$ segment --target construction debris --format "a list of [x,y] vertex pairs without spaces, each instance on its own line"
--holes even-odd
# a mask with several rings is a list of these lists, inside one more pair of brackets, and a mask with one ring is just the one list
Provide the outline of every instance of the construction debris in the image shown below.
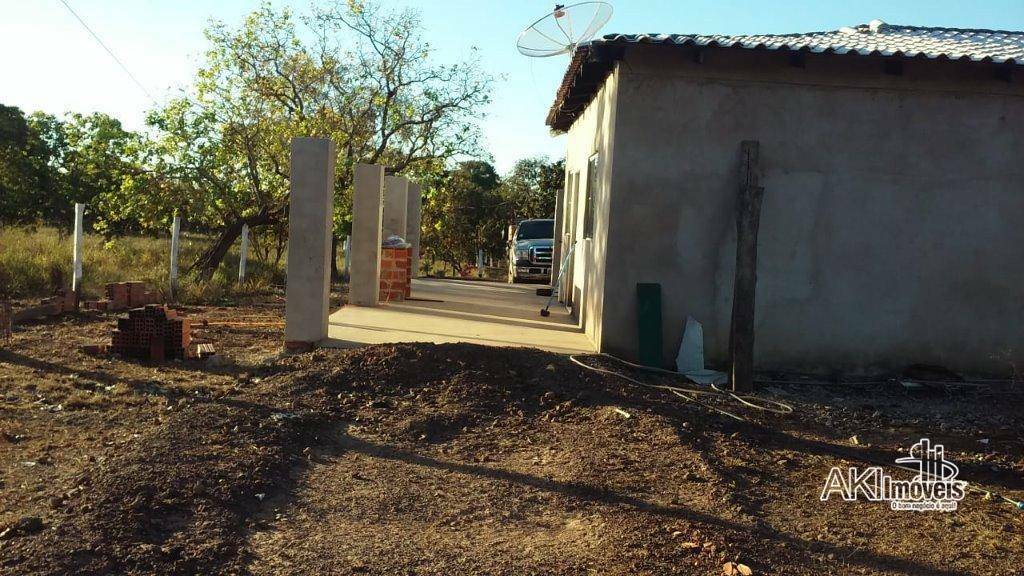
[[206,359],[215,355],[216,353],[214,345],[210,343],[202,343],[197,345],[195,354],[197,358],[202,359]]
[[144,307],[131,310],[127,317],[118,318],[118,327],[112,333],[111,352],[127,357],[160,361],[170,358],[184,359],[189,357],[188,350],[191,342],[190,325],[188,319],[178,317],[175,312],[163,306],[151,304]]

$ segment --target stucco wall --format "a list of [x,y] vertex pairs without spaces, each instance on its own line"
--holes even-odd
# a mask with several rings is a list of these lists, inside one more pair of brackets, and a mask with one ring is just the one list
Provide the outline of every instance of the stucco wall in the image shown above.
[[880,59],[808,55],[805,68],[795,68],[784,54],[709,50],[699,59],[678,49],[651,46],[631,48],[618,66],[614,180],[611,196],[601,350],[633,357],[636,353],[635,283],[660,281],[663,290],[664,356],[667,365],[674,359],[687,314],[705,323],[705,351],[713,363],[726,360],[735,252],[734,210],[740,140],[759,139],[765,192],[760,231],[756,325],[757,367],[822,371],[871,372],[923,361],[975,373],[1008,374],[1010,358],[1024,369],[1024,88],[994,79],[990,69],[950,63],[907,62],[902,76],[885,75]]
[[[573,213],[568,214],[568,200],[562,201],[567,210],[561,217],[574,219],[577,241],[574,256],[573,282],[579,301],[574,310],[587,335],[595,344],[601,341],[601,311],[604,306],[604,292],[610,192],[613,175],[614,155],[613,145],[616,114],[617,74],[613,73],[567,135],[566,175],[579,173],[579,200],[574,207]],[[598,170],[595,189],[593,194],[594,210],[593,234],[591,240],[583,240],[584,221],[588,163],[596,153],[598,157]],[[566,252],[569,246],[562,246]]]

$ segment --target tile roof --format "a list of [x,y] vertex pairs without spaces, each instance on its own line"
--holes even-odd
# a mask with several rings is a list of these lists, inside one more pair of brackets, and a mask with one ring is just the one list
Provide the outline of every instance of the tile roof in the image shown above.
[[644,44],[796,51],[858,55],[982,62],[1011,65],[1024,65],[1024,32],[974,29],[927,27],[890,24],[875,20],[869,23],[832,31],[788,34],[738,35],[660,34],[609,34],[578,47],[548,117],[547,124],[556,130],[566,130],[581,110],[563,109],[573,92],[576,77],[588,63],[600,58],[600,48]]
[[653,43],[777,50],[805,50],[816,53],[827,52],[847,54],[917,57],[1024,64],[1024,32],[891,25],[875,19],[872,23],[851,27],[844,27],[834,31],[791,34],[751,35],[612,34],[596,40],[593,44],[638,43]]

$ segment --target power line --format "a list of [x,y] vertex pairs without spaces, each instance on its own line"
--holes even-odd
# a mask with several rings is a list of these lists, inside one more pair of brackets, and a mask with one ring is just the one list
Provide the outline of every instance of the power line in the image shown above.
[[157,102],[150,93],[145,87],[127,67],[102,40],[71,7],[66,0],[59,0],[67,9],[121,68],[152,102]]

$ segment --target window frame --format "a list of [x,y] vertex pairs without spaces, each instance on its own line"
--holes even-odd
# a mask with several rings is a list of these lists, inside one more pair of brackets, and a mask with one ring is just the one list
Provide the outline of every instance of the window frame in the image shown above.
[[594,221],[595,215],[594,198],[597,185],[599,165],[599,154],[595,153],[588,158],[587,167],[587,175],[584,206],[583,239],[592,239],[594,231]]

